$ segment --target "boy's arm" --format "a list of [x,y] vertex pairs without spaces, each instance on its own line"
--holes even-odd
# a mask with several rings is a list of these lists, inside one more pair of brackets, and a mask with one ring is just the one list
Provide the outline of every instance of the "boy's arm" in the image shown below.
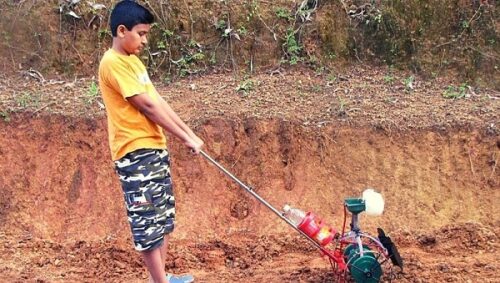
[[159,97],[160,101],[162,107],[165,111],[175,123],[191,137],[194,141],[203,145],[203,141],[187,126],[177,114],[170,106],[162,97]]
[[[201,150],[202,142],[201,143],[191,136],[195,134],[190,134],[185,130],[179,126],[178,121],[176,121],[171,117],[176,117],[180,120],[171,108],[165,108],[160,99],[160,103],[153,101],[147,94],[143,93],[126,98],[136,109],[137,109],[154,122],[183,141],[183,143],[197,153]],[[187,127],[183,122],[182,124]]]

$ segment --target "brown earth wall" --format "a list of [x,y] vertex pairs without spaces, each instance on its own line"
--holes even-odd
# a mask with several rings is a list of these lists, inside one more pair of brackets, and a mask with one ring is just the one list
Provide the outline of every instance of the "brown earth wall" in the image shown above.
[[[247,184],[252,185],[257,193],[279,209],[285,202],[316,212],[336,228],[342,227],[343,199],[350,196],[359,196],[364,188],[372,187],[384,194],[386,209],[383,217],[361,217],[363,228],[373,232],[376,227],[383,226],[388,232],[429,230],[456,223],[477,222],[493,227],[498,226],[500,218],[497,209],[499,173],[497,166],[499,140],[479,130],[450,129],[446,131],[419,130],[411,132],[389,133],[369,128],[360,129],[330,126],[321,128],[308,127],[284,121],[247,119],[243,121],[212,119],[202,122],[197,130],[208,145],[207,152]],[[119,184],[108,151],[105,119],[79,119],[53,115],[34,118],[25,114],[13,117],[11,123],[0,122],[0,185],[0,229],[15,234],[26,234],[61,242],[83,239],[90,241],[114,237],[125,238],[129,236]],[[175,239],[211,239],[246,232],[258,235],[289,233],[290,229],[268,210],[199,156],[193,156],[175,141],[170,141],[178,206],[178,226],[174,235]]]

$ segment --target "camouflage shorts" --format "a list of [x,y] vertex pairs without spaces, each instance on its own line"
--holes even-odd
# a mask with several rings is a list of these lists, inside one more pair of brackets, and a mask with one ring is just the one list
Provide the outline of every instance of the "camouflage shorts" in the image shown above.
[[121,183],[128,217],[136,250],[141,251],[152,250],[162,245],[164,236],[174,230],[175,209],[175,201],[173,193],[170,171],[170,161],[168,152],[165,150],[151,149],[140,149],[127,154],[115,162],[116,170],[119,176]]

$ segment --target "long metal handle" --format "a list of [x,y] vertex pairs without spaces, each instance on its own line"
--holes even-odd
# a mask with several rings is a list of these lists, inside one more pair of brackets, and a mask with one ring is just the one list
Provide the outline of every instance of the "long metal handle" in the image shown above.
[[217,167],[224,173],[232,179],[253,196],[260,202],[270,209],[272,211],[279,217],[287,223],[293,228],[309,240],[312,244],[323,252],[327,254],[331,257],[333,256],[330,251],[326,249],[319,244],[314,240],[298,228],[287,218],[279,211],[270,204],[259,195],[250,187],[245,184],[237,178],[212,158],[206,153],[204,151],[200,151],[200,154]]

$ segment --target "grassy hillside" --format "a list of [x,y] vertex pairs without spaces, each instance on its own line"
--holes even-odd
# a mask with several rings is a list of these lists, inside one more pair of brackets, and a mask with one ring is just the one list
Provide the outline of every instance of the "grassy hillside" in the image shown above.
[[[153,11],[157,19],[150,40],[150,47],[142,56],[153,74],[165,80],[216,70],[230,70],[241,74],[299,64],[305,64],[320,72],[350,64],[383,64],[431,76],[438,76],[452,73],[465,83],[500,88],[499,67],[498,8],[495,1],[419,0],[392,1],[376,0],[317,0],[271,1],[245,0],[225,1],[174,0],[170,1],[139,1]],[[26,1],[0,0],[2,33],[0,60],[5,72],[34,69],[45,75],[59,74],[70,75],[93,75],[102,52],[109,47],[111,39],[108,23],[109,13],[115,1]]]

